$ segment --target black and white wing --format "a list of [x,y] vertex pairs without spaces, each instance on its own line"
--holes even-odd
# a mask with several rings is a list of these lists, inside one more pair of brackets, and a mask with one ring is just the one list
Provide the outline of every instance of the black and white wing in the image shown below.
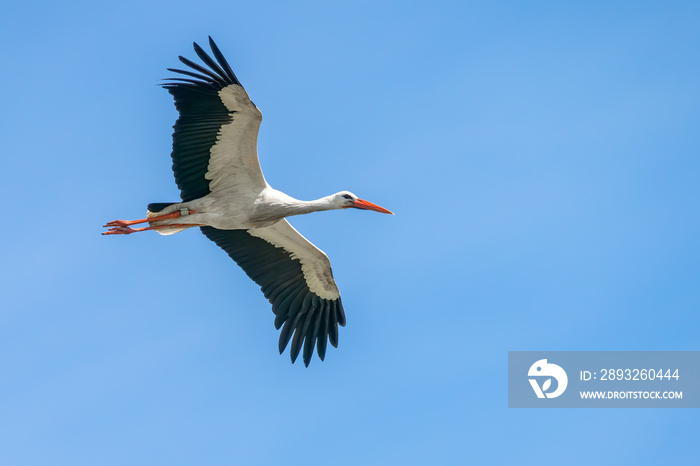
[[252,102],[213,40],[209,37],[209,43],[216,60],[212,59],[201,47],[194,43],[194,50],[206,66],[200,65],[180,56],[179,60],[192,70],[168,69],[188,78],[169,78],[163,86],[173,95],[179,116],[174,126],[172,159],[175,178],[183,201],[190,201],[204,196],[214,191],[229,191],[233,195],[253,196],[260,192],[266,185],[257,157],[257,135],[263,115]]
[[268,227],[246,230],[222,230],[207,226],[201,228],[203,233],[228,253],[253,281],[260,285],[265,296],[272,304],[276,329],[282,328],[279,341],[279,349],[282,354],[291,338],[291,360],[295,361],[303,345],[303,362],[308,367],[315,345],[320,359],[324,359],[328,339],[335,348],[338,343],[338,326],[344,326],[346,321],[338,289],[333,278],[329,258],[305,238],[284,219]]

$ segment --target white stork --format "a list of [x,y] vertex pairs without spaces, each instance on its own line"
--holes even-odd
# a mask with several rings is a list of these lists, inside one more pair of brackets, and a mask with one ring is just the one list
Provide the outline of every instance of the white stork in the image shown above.
[[[292,227],[284,217],[320,211],[353,207],[391,214],[388,210],[343,191],[312,201],[297,200],[271,187],[264,178],[257,156],[257,135],[263,115],[253,103],[211,37],[209,43],[216,61],[194,42],[194,50],[206,66],[202,66],[181,56],[179,60],[193,70],[167,69],[189,78],[168,78],[164,86],[174,98],[179,117],[174,125],[172,167],[183,202],[148,204],[147,219],[128,221],[118,220],[107,223],[104,235],[127,234],[148,230],[168,235],[196,226],[227,253],[261,289],[272,305],[276,329],[281,329],[278,351],[283,352],[291,339],[291,361],[295,361],[303,345],[303,362],[308,367],[315,346],[321,361],[325,356],[327,340],[337,348],[339,325],[344,327],[346,319],[328,257]],[[148,227],[130,228],[140,223],[149,223]]]

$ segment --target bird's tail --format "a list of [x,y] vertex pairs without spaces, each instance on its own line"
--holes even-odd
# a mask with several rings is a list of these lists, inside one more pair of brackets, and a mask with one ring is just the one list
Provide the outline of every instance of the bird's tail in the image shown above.
[[148,204],[147,211],[148,209],[148,216],[152,216],[158,214],[166,208],[177,203],[173,202],[169,202],[171,203],[152,203]]
[[[179,203],[175,202],[171,202],[169,203],[152,203],[148,204],[147,209],[147,218],[152,217],[163,214],[168,212],[163,212],[166,208],[170,206]],[[174,227],[170,228],[160,228],[156,230],[159,234],[164,235],[171,235],[187,229],[189,227]]]

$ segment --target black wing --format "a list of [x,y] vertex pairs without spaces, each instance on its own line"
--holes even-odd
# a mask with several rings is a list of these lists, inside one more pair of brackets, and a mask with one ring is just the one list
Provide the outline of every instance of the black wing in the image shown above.
[[232,184],[248,189],[262,189],[265,183],[257,158],[257,135],[262,115],[250,99],[213,40],[208,38],[216,62],[200,47],[194,42],[194,50],[207,67],[200,65],[180,56],[179,60],[193,70],[168,69],[188,78],[169,78],[163,86],[173,95],[176,107],[180,115],[174,126],[172,159],[175,178],[183,201],[189,201],[205,196],[217,188]]
[[338,343],[338,325],[345,326],[346,320],[339,293],[335,285],[327,256],[292,228],[285,219],[270,227],[252,230],[222,230],[207,226],[201,228],[202,232],[224,250],[262,290],[265,296],[272,304],[276,329],[282,328],[279,341],[280,355],[292,339],[291,358],[295,362],[303,344],[303,362],[308,367],[315,345],[320,359],[324,359],[328,339],[335,348]]

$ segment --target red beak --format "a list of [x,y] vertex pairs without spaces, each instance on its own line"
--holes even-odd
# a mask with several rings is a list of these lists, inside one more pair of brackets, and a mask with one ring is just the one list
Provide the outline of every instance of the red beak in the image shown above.
[[392,214],[394,213],[384,208],[365,200],[357,199],[354,203],[352,207],[362,209],[376,211],[381,213]]

